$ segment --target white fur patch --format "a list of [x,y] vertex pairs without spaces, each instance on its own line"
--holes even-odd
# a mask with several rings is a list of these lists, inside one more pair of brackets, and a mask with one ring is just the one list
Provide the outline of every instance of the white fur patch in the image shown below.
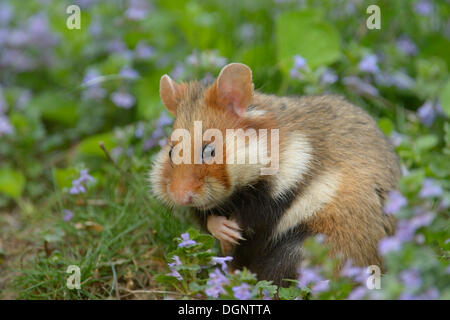
[[[267,135],[258,135],[255,129],[253,136],[247,140],[242,137],[250,132],[245,133],[245,131],[240,132],[236,131],[236,137],[230,134],[226,134],[225,146],[226,144],[225,157],[225,163],[227,163],[227,170],[232,190],[236,187],[250,184],[255,181],[260,177],[260,169],[262,166],[258,161],[258,142],[261,138],[264,142]],[[244,143],[240,145],[237,143],[237,139]]]
[[338,172],[325,172],[314,179],[307,187],[301,195],[295,198],[291,206],[284,214],[280,220],[275,230],[275,235],[280,235],[302,222],[306,220],[320,210],[334,198],[340,182],[340,176]]
[[275,199],[282,196],[291,189],[296,186],[297,182],[301,180],[306,173],[307,175],[312,157],[312,146],[304,135],[298,132],[293,132],[287,138],[284,148],[280,152],[280,156],[278,173],[273,176],[271,184],[273,188],[272,195]]
[[163,176],[164,165],[168,160],[168,155],[170,147],[169,145],[165,145],[157,155],[155,160],[153,163],[152,168],[150,172],[149,177],[152,193],[161,200],[168,204],[173,203],[168,196],[166,191],[168,180]]
[[246,112],[245,115],[246,116],[250,118],[259,117],[264,116],[267,112],[264,110],[257,110],[253,109]]

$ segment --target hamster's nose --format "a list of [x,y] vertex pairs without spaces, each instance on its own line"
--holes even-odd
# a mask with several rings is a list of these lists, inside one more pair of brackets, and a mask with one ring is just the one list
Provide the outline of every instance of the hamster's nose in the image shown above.
[[175,202],[180,205],[188,205],[192,204],[193,198],[197,193],[198,189],[201,187],[202,183],[201,181],[192,179],[180,179],[177,181],[171,181],[169,188],[170,193],[174,201]]

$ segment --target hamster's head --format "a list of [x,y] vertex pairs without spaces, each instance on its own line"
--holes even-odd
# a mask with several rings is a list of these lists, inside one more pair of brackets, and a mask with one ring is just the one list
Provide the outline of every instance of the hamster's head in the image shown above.
[[162,76],[160,83],[160,94],[163,104],[175,117],[172,132],[165,145],[156,157],[150,173],[150,182],[153,193],[166,204],[172,206],[180,205],[194,207],[204,210],[212,208],[225,201],[238,186],[254,178],[257,165],[243,164],[239,165],[227,164],[227,159],[229,151],[226,147],[228,141],[227,130],[244,129],[254,125],[246,115],[246,110],[253,102],[253,87],[251,70],[247,66],[237,63],[232,63],[223,68],[214,83],[207,87],[197,82],[182,83],[178,84],[167,75]]

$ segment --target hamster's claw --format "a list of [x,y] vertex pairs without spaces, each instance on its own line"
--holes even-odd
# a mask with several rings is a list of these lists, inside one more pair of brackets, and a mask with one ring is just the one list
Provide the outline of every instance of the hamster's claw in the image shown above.
[[228,219],[223,216],[218,216],[212,215],[208,217],[207,224],[207,228],[214,237],[220,241],[222,251],[224,254],[228,253],[232,250],[233,246],[238,244],[238,240],[245,240],[242,236],[240,232],[241,229],[237,223],[233,220]]

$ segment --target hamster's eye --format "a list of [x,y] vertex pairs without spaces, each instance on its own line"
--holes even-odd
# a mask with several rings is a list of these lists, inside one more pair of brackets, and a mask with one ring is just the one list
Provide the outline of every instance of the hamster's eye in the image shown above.
[[206,160],[210,160],[210,159],[215,157],[215,148],[212,144],[208,144],[203,147],[202,154],[202,158],[203,162]]

